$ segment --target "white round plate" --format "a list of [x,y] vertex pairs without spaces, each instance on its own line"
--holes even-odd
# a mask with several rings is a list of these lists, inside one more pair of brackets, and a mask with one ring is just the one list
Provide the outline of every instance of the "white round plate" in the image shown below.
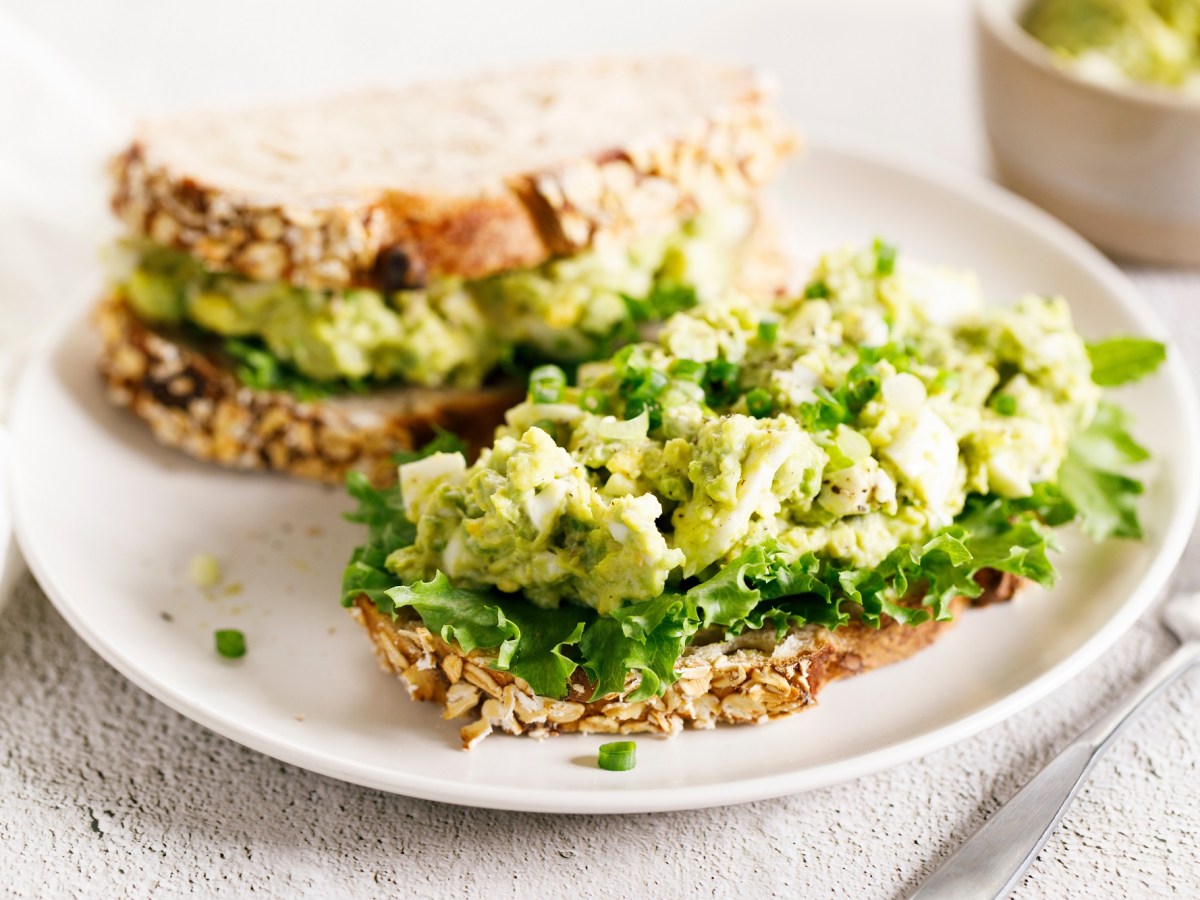
[[[656,811],[726,804],[802,791],[895,765],[964,738],[1035,701],[1092,661],[1126,630],[1162,589],[1184,546],[1197,510],[1200,449],[1193,392],[1177,353],[1156,376],[1121,397],[1137,418],[1137,432],[1155,453],[1141,510],[1148,538],[1097,547],[1068,535],[1060,584],[1049,592],[1030,590],[1010,604],[973,612],[937,645],[907,661],[827,688],[817,709],[768,725],[687,732],[672,740],[639,739],[637,768],[624,774],[601,771],[594,764],[601,736],[566,736],[540,742],[494,735],[469,754],[459,750],[458,722],[443,722],[435,706],[410,702],[400,683],[378,670],[367,641],[337,603],[341,570],[361,531],[340,518],[352,505],[341,491],[206,466],[156,445],[141,423],[105,402],[92,365],[96,344],[82,321],[31,365],[17,399],[13,424],[14,510],[20,544],[37,578],[70,624],[112,665],[169,706],[235,741],[316,772],[393,792],[466,805],[570,813]],[[883,236],[914,257],[976,269],[991,299],[1002,302],[1028,290],[1067,295],[1086,336],[1128,332],[1166,336],[1129,281],[1062,225],[990,185],[893,163],[843,143],[817,140],[783,179],[778,196],[797,245],[807,256],[844,242]],[[224,564],[224,585],[206,594],[187,580],[188,562],[198,553],[210,553]],[[241,628],[249,646],[243,659],[229,662],[214,653],[213,630]]]

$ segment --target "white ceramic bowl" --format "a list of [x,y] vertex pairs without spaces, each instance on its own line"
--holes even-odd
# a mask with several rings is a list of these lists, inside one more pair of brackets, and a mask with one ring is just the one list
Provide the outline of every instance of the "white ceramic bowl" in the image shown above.
[[1020,27],[1018,20],[1030,0],[977,0],[979,78],[985,124],[1000,180],[1062,219],[1109,253],[1134,260],[1179,265],[1200,266],[1200,101],[1164,89],[1134,84],[1113,87],[1085,80],[1057,66],[1050,51]]

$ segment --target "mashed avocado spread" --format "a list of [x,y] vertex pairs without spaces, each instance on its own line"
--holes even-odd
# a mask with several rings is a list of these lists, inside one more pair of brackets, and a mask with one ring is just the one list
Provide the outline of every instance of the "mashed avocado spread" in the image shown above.
[[1102,399],[1102,387],[1145,375],[1163,359],[1162,345],[1126,337],[1090,345],[1075,331],[1064,299],[1030,295],[1007,307],[986,305],[972,275],[918,265],[881,242],[824,256],[802,294],[766,310],[733,301],[709,304],[672,316],[653,342],[628,345],[608,360],[582,365],[573,386],[554,365],[534,370],[528,400],[512,409],[490,448],[473,464],[444,444],[400,466],[398,487],[378,492],[358,478],[350,484],[371,535],[346,571],[344,602],[366,595],[388,614],[409,606],[448,641],[496,650],[495,666],[525,678],[538,693],[562,697],[569,674],[583,665],[599,696],[634,686],[646,697],[674,680],[674,664],[687,642],[702,628],[734,635],[748,629],[815,623],[835,627],[853,616],[876,626],[885,614],[903,623],[948,617],[951,597],[979,595],[976,573],[991,568],[1048,584],[1053,580],[1051,527],[1075,520],[1093,538],[1140,535],[1133,503],[1141,485],[1113,468],[1145,458],[1118,408]]
[[451,278],[434,279],[426,288],[385,294],[375,290],[316,291],[281,282],[259,283],[234,275],[209,271],[183,253],[149,244],[134,247],[137,262],[120,289],[140,317],[154,323],[186,323],[235,342],[229,348],[240,357],[257,349],[313,382],[399,381],[428,386],[478,387],[496,367],[519,351],[566,364],[598,356],[618,342],[636,336],[636,325],[723,294],[731,277],[735,251],[748,229],[748,211],[733,209],[693,219],[678,231],[625,247],[607,247],[474,281]]
[[1200,0],[1036,0],[1025,15],[1023,23],[1026,30],[1053,50],[1080,74],[1111,83],[1127,79],[1179,89],[1200,96]]

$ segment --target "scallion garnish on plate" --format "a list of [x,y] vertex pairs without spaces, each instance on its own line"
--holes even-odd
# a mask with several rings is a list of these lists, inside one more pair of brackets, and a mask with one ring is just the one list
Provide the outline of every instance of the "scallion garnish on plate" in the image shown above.
[[636,741],[619,741],[602,744],[599,749],[598,764],[601,769],[613,771],[625,771],[633,769],[636,764]]
[[217,652],[223,657],[231,659],[239,658],[245,655],[246,651],[245,635],[239,630],[233,629],[221,629],[215,631],[214,635]]

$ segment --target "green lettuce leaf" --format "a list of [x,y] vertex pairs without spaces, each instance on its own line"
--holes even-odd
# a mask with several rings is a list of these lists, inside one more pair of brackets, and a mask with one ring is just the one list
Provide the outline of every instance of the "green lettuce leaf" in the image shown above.
[[505,668],[515,654],[521,630],[486,593],[453,588],[444,573],[438,572],[430,581],[396,586],[386,592],[387,602],[376,602],[381,612],[394,617],[398,608],[411,607],[418,613],[428,629],[448,642],[455,642],[467,653],[479,647],[490,649],[499,648],[498,665]]
[[585,632],[586,623],[591,617],[582,609],[566,606],[555,609],[545,609],[533,606],[520,597],[505,597],[497,605],[517,628],[511,655],[498,659],[494,667],[525,680],[535,692],[543,696],[562,697],[567,695],[569,680],[579,664],[567,654],[578,645]]
[[1094,468],[1077,457],[1068,456],[1059,471],[1060,488],[1076,509],[1079,526],[1093,540],[1100,541],[1113,537],[1138,539],[1144,535],[1137,516],[1136,497],[1144,491],[1141,482],[1127,476]]
[[[1028,497],[1005,501],[1013,511],[1033,512],[1037,520],[1050,528],[1056,528],[1073,520],[1076,515],[1075,508],[1065,497],[1056,483],[1050,482],[1041,482],[1033,485],[1033,493]],[[983,500],[973,496],[968,502],[959,520],[963,519]]]
[[[376,488],[362,472],[350,472],[347,477],[346,490],[358,503],[357,508],[343,516],[349,521],[366,525],[368,532],[366,543],[355,550],[343,576],[342,601],[344,606],[351,606],[359,595],[365,594],[378,605],[379,594],[396,585],[395,576],[386,570],[385,561],[391,552],[411,545],[416,540],[416,526],[407,519],[399,483],[383,488]],[[453,433],[438,428],[435,438],[419,450],[398,452],[395,457],[398,466],[439,452],[466,452],[466,445]]]
[[1122,408],[1109,402],[1101,402],[1089,427],[1073,437],[1070,443],[1070,454],[1091,466],[1111,471],[1149,459],[1150,452],[1135,440],[1129,432],[1129,417]]
[[440,571],[429,581],[406,586],[396,586],[385,592],[387,599],[375,601],[381,612],[395,617],[397,610],[408,606],[418,613],[427,628],[448,642],[454,642],[466,652],[481,648],[498,652],[491,668],[508,672],[525,680],[537,694],[554,697],[566,696],[570,677],[578,667],[578,663],[566,655],[567,648],[577,645],[584,633],[586,612],[575,608],[541,609],[517,596],[455,588]]
[[304,374],[290,364],[279,359],[259,340],[241,338],[229,338],[222,343],[222,349],[233,361],[235,375],[242,384],[255,390],[287,392],[302,401],[311,401],[347,393],[366,393],[370,388],[368,381],[361,379],[318,380]]
[[693,607],[681,595],[669,593],[658,598],[622,607],[609,616],[598,616],[587,626],[580,644],[584,667],[594,684],[592,699],[623,690],[628,671],[641,673],[641,683],[628,697],[633,702],[661,694],[676,678],[675,665],[698,625]]
[[1127,337],[1117,337],[1087,344],[1087,350],[1092,366],[1092,379],[1098,385],[1108,387],[1120,385],[1140,379],[1154,372],[1166,357],[1165,344],[1150,339]]
[[773,565],[762,575],[756,578],[759,592],[765,600],[810,595],[816,600],[828,604],[831,598],[831,586],[821,578],[821,563],[814,553],[810,552],[803,555],[790,565]]
[[744,628],[755,629],[771,626],[776,629],[777,638],[782,638],[790,627],[808,624],[819,625],[833,630],[846,624],[851,618],[850,612],[837,602],[831,603],[814,596],[801,596],[782,598],[774,603],[765,603],[756,608],[744,621]]
[[341,599],[343,607],[353,606],[359,597],[364,595],[377,606],[386,601],[385,594],[396,585],[396,577],[384,566],[389,552],[370,546],[361,546],[356,548],[349,563],[343,573]]
[[959,519],[959,525],[966,535],[964,545],[971,558],[974,570],[991,569],[1020,576],[1049,589],[1058,576],[1048,554],[1060,550],[1057,539],[1044,515],[1046,511],[1058,518],[1067,513],[1059,501],[1053,497],[1039,506],[1028,502],[1028,498],[1020,500],[1003,500],[995,498],[976,498]]
[[417,527],[406,518],[402,495],[398,484],[383,488],[375,488],[364,473],[352,472],[347,475],[347,490],[358,503],[358,507],[344,516],[349,521],[366,525],[368,529],[367,547],[384,551],[385,556],[393,550],[409,546],[415,541]]
[[924,543],[899,546],[876,567],[863,569],[820,559],[810,553],[787,565],[778,547],[770,541],[750,548],[707,580],[687,591],[686,598],[695,606],[700,627],[718,625],[733,634],[771,622],[781,632],[791,625],[813,623],[835,628],[850,618],[846,602],[857,606],[859,618],[877,628],[885,615],[905,624],[951,618],[950,601],[957,596],[977,597],[981,590],[974,578],[981,569],[993,568],[1019,575],[1044,585],[1053,584],[1054,570],[1047,553],[1057,548],[1051,531],[1038,519],[1043,508],[1065,522],[1063,505],[1043,488],[1040,500],[1009,501],[996,498],[979,498],[958,522]]
[[1079,526],[1092,539],[1099,541],[1112,537],[1141,539],[1143,533],[1137,514],[1137,497],[1144,491],[1141,482],[1113,469],[1145,460],[1150,454],[1129,434],[1127,417],[1123,411],[1110,403],[1101,403],[1090,426],[1070,440],[1068,454],[1058,472],[1058,487],[1063,497],[1074,508]]
[[746,618],[762,599],[762,595],[755,583],[770,581],[778,567],[774,565],[775,548],[771,545],[762,544],[750,548],[722,568],[711,578],[687,591],[687,597],[702,616],[700,626],[705,627],[715,624],[729,626]]
[[772,623],[780,637],[791,625],[816,624],[832,629],[845,624],[850,618],[849,612],[842,608],[841,597],[836,594],[837,585],[830,577],[830,572],[812,552],[805,554],[789,565],[778,560],[762,575],[755,579],[756,588],[764,600],[746,616],[743,623],[731,623],[732,628],[746,627],[756,629]]
[[357,509],[344,515],[348,521],[365,524],[368,531],[367,541],[355,550],[343,574],[341,599],[343,606],[351,607],[360,595],[365,595],[378,606],[384,599],[383,595],[396,584],[396,578],[385,566],[387,557],[393,550],[411,545],[416,539],[416,527],[406,518],[399,485],[381,489],[375,488],[362,472],[350,472],[347,478],[347,490],[358,503]]
[[[629,699],[639,701],[659,694],[677,678],[675,667],[691,638],[703,627],[721,627],[728,636],[771,625],[781,634],[790,627],[812,623],[834,628],[847,623],[856,605],[861,620],[876,627],[885,615],[908,624],[949,616],[949,600],[957,595],[978,596],[981,590],[974,577],[982,568],[998,568],[1048,585],[1055,575],[1046,553],[1055,546],[1049,530],[1038,521],[1036,511],[1013,501],[994,499],[976,504],[970,511],[970,529],[957,523],[923,544],[898,547],[876,568],[856,569],[806,554],[789,564],[773,541],[754,546],[688,590],[621,607],[601,617],[592,610],[568,605],[542,610],[516,595],[456,588],[441,572],[429,581],[397,586],[384,567],[388,549],[384,544],[358,548],[345,576],[343,600],[348,604],[364,592],[382,612],[394,617],[400,608],[411,607],[431,631],[469,651],[480,648],[497,652],[493,667],[525,679],[538,694],[565,698],[571,677],[581,665],[593,684],[593,699],[622,691],[631,671],[642,679]],[[394,505],[359,486],[367,501],[364,516],[381,542],[404,532],[377,521],[397,512]]]

